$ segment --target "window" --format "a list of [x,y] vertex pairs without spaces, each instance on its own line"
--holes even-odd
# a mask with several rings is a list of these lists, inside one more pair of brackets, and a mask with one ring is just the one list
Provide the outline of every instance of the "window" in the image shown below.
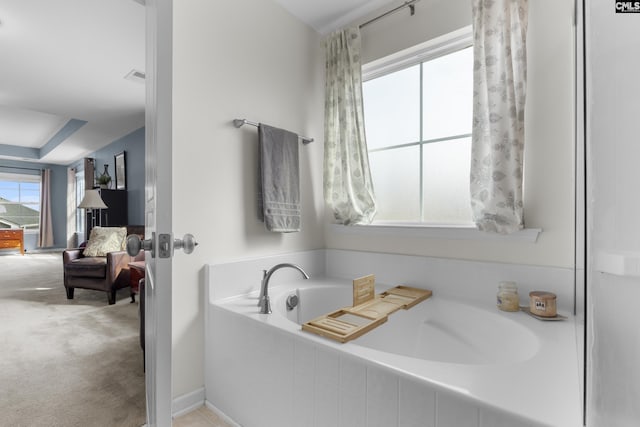
[[[80,171],[76,171],[75,176],[76,201],[76,205],[80,204],[83,199],[85,191],[84,171],[82,170]],[[84,209],[77,208],[76,211],[76,232],[81,235],[85,235],[85,218]]]
[[0,228],[23,228],[26,230],[39,230],[40,203],[40,175],[29,175],[0,173]]
[[417,53],[415,49],[396,60],[386,59],[375,64],[365,66],[363,90],[366,132],[372,176],[378,205],[377,221],[420,223],[428,225],[472,225],[469,190],[469,175],[471,148],[473,57],[470,34],[461,37],[449,36],[447,41],[438,40],[422,45]]

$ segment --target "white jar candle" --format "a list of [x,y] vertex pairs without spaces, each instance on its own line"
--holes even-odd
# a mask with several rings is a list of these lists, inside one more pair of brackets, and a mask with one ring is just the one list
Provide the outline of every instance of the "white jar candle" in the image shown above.
[[513,312],[519,311],[519,296],[517,291],[517,287],[515,282],[508,281],[504,281],[499,284],[497,296],[497,305],[499,309],[504,311]]

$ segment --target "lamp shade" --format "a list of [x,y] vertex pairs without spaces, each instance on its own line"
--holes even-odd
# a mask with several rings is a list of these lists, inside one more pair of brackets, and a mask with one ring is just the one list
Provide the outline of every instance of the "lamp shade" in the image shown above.
[[102,199],[100,195],[98,190],[85,190],[85,194],[83,199],[78,206],[79,208],[92,209],[106,209],[108,208]]

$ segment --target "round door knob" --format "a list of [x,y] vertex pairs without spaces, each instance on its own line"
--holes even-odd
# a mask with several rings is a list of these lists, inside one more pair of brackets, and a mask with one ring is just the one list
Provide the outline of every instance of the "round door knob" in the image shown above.
[[183,249],[185,254],[191,254],[195,248],[198,244],[195,238],[192,234],[185,234],[183,239],[174,239],[174,249]]
[[152,246],[152,240],[141,240],[138,235],[132,234],[127,237],[126,247],[127,253],[131,256],[135,256],[142,250],[150,250]]

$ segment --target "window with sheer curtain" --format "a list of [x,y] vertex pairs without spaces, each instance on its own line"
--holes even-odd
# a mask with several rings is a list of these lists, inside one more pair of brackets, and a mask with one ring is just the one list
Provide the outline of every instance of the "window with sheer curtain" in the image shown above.
[[381,71],[374,66],[365,71],[363,89],[366,133],[371,170],[378,207],[375,222],[398,222],[440,226],[472,226],[469,185],[473,92],[473,49],[470,37],[450,43],[435,43],[411,55],[413,62],[400,61],[394,66],[393,61],[383,61],[385,69]]
[[[82,170],[75,172],[75,196],[76,204],[78,204],[83,200],[85,192],[85,183],[84,176],[85,172]],[[76,232],[80,235],[85,235],[85,210],[80,208],[76,208],[75,224],[75,228]]]

